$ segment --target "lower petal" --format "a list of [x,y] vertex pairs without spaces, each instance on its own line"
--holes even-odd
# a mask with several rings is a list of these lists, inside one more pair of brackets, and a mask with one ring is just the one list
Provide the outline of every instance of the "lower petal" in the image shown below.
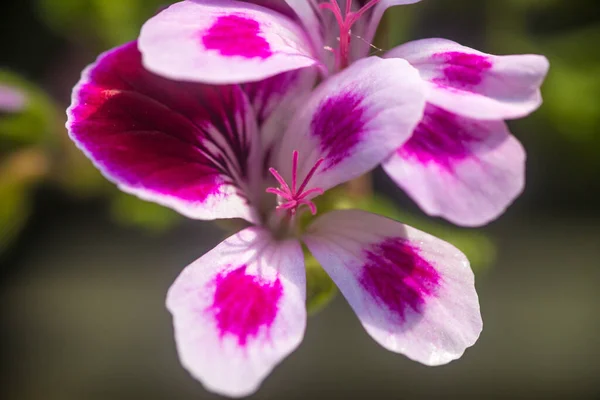
[[272,369],[299,345],[303,337],[306,323],[304,258],[300,244],[294,240],[275,242],[270,233],[258,228],[247,228],[226,240],[184,269],[169,290],[167,297],[167,306],[173,317],[177,347],[181,362],[190,373],[204,384],[207,389],[226,396],[239,397],[253,393]]
[[387,350],[404,354],[414,360],[427,365],[442,365],[462,356],[466,348],[474,344],[483,328],[473,275],[466,257],[455,247],[432,236],[389,219],[359,210],[332,211],[319,218],[309,228],[304,240],[309,249],[341,290],[369,334]]
[[495,219],[502,214],[505,210],[523,190],[525,182],[525,152],[522,146],[510,133],[505,123],[501,121],[479,121],[466,118],[450,113],[432,105],[428,105],[423,120],[415,130],[411,139],[396,151],[382,166],[392,179],[410,195],[427,214],[434,216],[441,216],[458,225],[465,226],[481,226]]

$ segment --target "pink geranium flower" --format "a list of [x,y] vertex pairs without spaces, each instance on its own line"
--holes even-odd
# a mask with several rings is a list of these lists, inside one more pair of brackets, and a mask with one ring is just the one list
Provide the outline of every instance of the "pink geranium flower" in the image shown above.
[[[389,51],[383,58],[368,57],[369,45],[384,10],[391,5],[414,3],[419,0],[372,0],[368,1],[266,0],[188,0],[173,5],[146,22],[137,41],[105,53],[85,71],[74,92],[67,125],[72,138],[107,178],[127,192],[164,205],[194,219],[242,218],[252,225],[229,238],[186,268],[168,292],[167,305],[173,315],[178,352],[185,367],[210,390],[235,397],[252,393],[273,368],[301,342],[306,322],[303,242],[342,291],[369,334],[383,346],[427,365],[440,365],[457,358],[477,340],[482,324],[472,274],[465,256],[449,244],[394,221],[355,209],[317,215],[305,230],[298,225],[298,213],[318,211],[313,199],[331,188],[366,173],[379,165],[428,212],[462,225],[481,225],[497,217],[523,189],[524,151],[507,130],[503,120],[525,116],[540,105],[539,87],[549,66],[541,56],[491,56],[439,38],[413,42]],[[319,74],[323,81],[313,90]]]
[[[310,69],[288,72],[252,84],[219,86],[170,80],[150,73],[143,66],[136,42],[108,51],[86,69],[73,94],[67,126],[72,138],[106,177],[125,191],[173,208],[189,217],[198,219],[245,218],[251,226],[230,237],[184,269],[168,292],[167,305],[173,316],[177,346],[183,365],[210,390],[233,397],[253,393],[271,370],[301,343],[307,321],[303,242],[342,291],[368,333],[384,347],[428,365],[440,365],[457,358],[478,339],[482,324],[473,274],[464,255],[448,243],[392,220],[359,210],[339,210],[316,216],[304,231],[298,224],[298,213],[318,211],[312,200],[327,190],[374,168],[407,140],[421,119],[425,105],[425,84],[414,67],[402,59],[369,58],[358,61],[323,82],[313,91]],[[402,74],[403,79],[388,81],[392,73]]]
[[[547,58],[536,55],[495,56],[483,53],[444,39],[427,39],[408,43],[386,52],[384,58],[403,58],[418,70],[426,85],[427,105],[422,120],[409,140],[393,152],[383,163],[384,170],[430,215],[443,217],[458,225],[479,226],[497,218],[523,190],[525,178],[525,151],[508,130],[504,120],[524,117],[541,105],[540,86],[548,70]],[[316,66],[327,76],[368,55],[370,43],[385,9],[393,5],[415,3],[420,0],[266,0],[241,2],[232,0],[189,0],[175,4],[147,22],[141,31],[140,46],[146,68],[168,78],[209,83],[241,83],[259,80],[287,71]],[[390,82],[403,79],[402,71],[389,71],[386,76]]]

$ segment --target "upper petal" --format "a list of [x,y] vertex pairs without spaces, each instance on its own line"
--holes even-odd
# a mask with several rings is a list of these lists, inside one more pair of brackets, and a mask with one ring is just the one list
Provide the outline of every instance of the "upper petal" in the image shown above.
[[232,0],[187,0],[172,5],[146,22],[142,28],[139,40],[144,66],[151,71],[168,78],[218,84],[257,81],[287,71],[309,66],[318,63],[313,52],[310,42],[301,26],[282,14],[258,5]]
[[460,357],[466,349],[475,343],[482,329],[482,323],[473,275],[466,257],[453,246],[434,237],[384,217],[357,210],[341,210],[328,213],[318,218],[309,228],[304,241],[312,253],[332,278],[348,301],[369,334],[386,349],[403,354],[426,365],[442,365]]
[[304,258],[300,244],[294,240],[275,242],[269,233],[258,228],[247,228],[226,240],[184,269],[168,291],[167,306],[173,317],[177,347],[181,362],[190,373],[204,384],[207,389],[227,396],[240,397],[253,393],[272,369],[299,345],[303,337],[306,323]]
[[400,186],[430,215],[441,216],[458,225],[467,226],[478,226],[483,225],[497,218],[523,190],[525,182],[525,151],[519,142],[511,135],[504,121],[483,121],[470,119],[451,113],[432,105],[428,105],[423,119],[409,140],[395,152],[382,164],[385,171]]
[[74,90],[67,125],[71,137],[108,179],[118,184],[122,190],[173,208],[191,218],[207,219],[240,217],[253,221],[254,215],[249,200],[251,196],[252,164],[258,154],[258,133],[252,108],[242,90],[236,86],[214,86],[170,81],[148,72],[141,66],[141,56],[134,42],[103,54],[85,70],[80,81]]
[[350,67],[328,79],[317,88],[291,121],[281,141],[274,166],[289,183],[292,174],[291,159],[294,150],[299,152],[298,175],[301,180],[320,158],[324,160],[308,187],[318,187],[324,190],[363,174],[376,166],[407,140],[422,116],[425,102],[423,83],[416,70],[403,60],[397,59],[386,60],[374,57],[355,62]]
[[21,110],[25,107],[26,101],[25,95],[20,91],[13,87],[2,84],[0,84],[0,112],[4,111],[11,112],[17,112]]
[[422,77],[429,82],[430,90],[428,101],[445,109],[464,116],[477,119],[507,119],[523,117],[538,108],[542,101],[539,89],[547,73],[549,66],[548,61],[545,57],[537,55],[520,55],[498,56],[483,53],[444,39],[426,39],[407,43],[387,52],[386,57],[397,57],[405,59],[418,69]]

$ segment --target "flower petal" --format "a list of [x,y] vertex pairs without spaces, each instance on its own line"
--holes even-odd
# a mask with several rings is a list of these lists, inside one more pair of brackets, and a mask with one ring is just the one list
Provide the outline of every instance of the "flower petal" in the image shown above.
[[13,87],[2,84],[0,84],[0,112],[16,112],[21,111],[25,107],[26,101],[25,95],[20,91]]
[[383,165],[384,169],[396,183],[404,189],[430,216],[441,216],[458,225],[467,226],[481,226],[497,218],[523,190],[525,181],[525,152],[522,145],[511,135],[504,121],[479,121],[458,116],[432,105],[428,105],[424,117],[411,138],[392,155]]
[[294,240],[275,242],[268,232],[253,227],[244,230],[226,240],[184,269],[169,290],[167,297],[167,307],[173,316],[177,348],[182,363],[189,372],[203,383],[207,389],[227,396],[240,397],[253,393],[272,369],[299,345],[303,337],[306,323],[304,262],[300,243]]
[[483,53],[444,39],[426,39],[408,43],[387,52],[386,57],[397,57],[405,59],[418,69],[422,77],[429,82],[431,89],[428,101],[449,111],[468,117],[478,119],[509,119],[522,117],[532,112],[540,106],[542,99],[539,89],[547,73],[549,66],[548,61],[545,57],[537,55],[520,55],[498,56]]
[[119,185],[120,189],[138,196],[173,208],[191,218],[206,219],[239,217],[254,221],[253,209],[249,205],[251,173],[256,167],[249,168],[258,155],[258,133],[252,108],[242,90],[236,86],[214,86],[170,81],[147,72],[141,65],[141,56],[134,42],[106,52],[98,58],[97,62],[86,69],[74,91],[67,126],[71,137],[108,179]]
[[427,365],[442,365],[460,357],[467,348],[474,344],[483,328],[474,283],[474,277],[466,257],[453,246],[434,237],[384,217],[357,210],[340,210],[328,213],[317,219],[309,229],[304,240],[311,252],[336,283],[369,334],[387,350],[404,354],[414,360]]
[[[317,88],[290,124],[283,137],[275,162],[276,168],[289,183],[292,175],[291,159],[294,150],[299,152],[298,176],[302,179],[321,157],[323,162],[307,188],[318,187],[325,190],[371,170],[408,139],[423,114],[425,93],[423,83],[416,70],[403,60],[397,59],[386,60],[374,57],[355,62],[350,67],[328,79]],[[402,79],[393,79],[401,74]]]
[[310,41],[300,26],[282,14],[257,5],[233,0],[186,0],[171,6],[146,22],[142,28],[139,40],[144,66],[151,71],[167,78],[218,84],[247,82],[260,80],[283,72],[305,67],[318,63],[314,56]]

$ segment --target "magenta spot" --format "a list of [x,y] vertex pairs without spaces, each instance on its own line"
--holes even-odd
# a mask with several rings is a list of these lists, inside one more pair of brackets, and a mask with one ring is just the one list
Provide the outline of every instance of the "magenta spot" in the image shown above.
[[365,252],[367,262],[363,267],[360,282],[365,289],[372,295],[374,299],[389,310],[398,322],[405,322],[409,312],[422,313],[426,298],[435,295],[440,284],[441,278],[439,274],[431,264],[419,254],[419,249],[402,238],[389,238],[375,245]]
[[318,107],[311,123],[311,133],[320,140],[322,153],[326,154],[323,170],[327,170],[339,164],[342,160],[350,155],[353,149],[360,141],[364,133],[364,109],[361,105],[363,97],[351,92],[347,92],[331,97],[326,98]]
[[270,327],[278,314],[278,304],[283,292],[281,282],[277,279],[271,282],[266,281],[256,276],[246,274],[246,264],[234,270],[218,275],[215,280],[216,288],[212,305],[209,307],[209,311],[214,315],[221,337],[229,334],[237,337],[239,345],[244,346],[249,338],[257,335],[261,326]]
[[397,151],[401,157],[415,159],[419,162],[425,164],[434,163],[448,171],[452,171],[454,164],[468,158],[472,155],[468,144],[481,140],[473,134],[479,129],[474,126],[476,122],[472,123],[471,127],[468,122],[451,113],[432,105],[428,105],[422,120],[415,129],[411,138]]
[[260,30],[260,26],[258,22],[245,16],[233,15],[226,15],[218,18],[216,22],[208,29],[202,37],[203,44],[206,49],[219,51],[219,53],[225,56],[239,56],[247,58],[269,58],[272,54],[269,44],[263,37],[259,36]]
[[435,79],[434,82],[444,86],[456,87],[460,89],[466,89],[478,85],[482,82],[484,74],[487,70],[491,69],[493,65],[490,61],[488,57],[482,55],[457,52],[447,52],[443,53],[438,53],[433,56],[434,59],[441,59],[444,63],[443,69],[444,77]]

